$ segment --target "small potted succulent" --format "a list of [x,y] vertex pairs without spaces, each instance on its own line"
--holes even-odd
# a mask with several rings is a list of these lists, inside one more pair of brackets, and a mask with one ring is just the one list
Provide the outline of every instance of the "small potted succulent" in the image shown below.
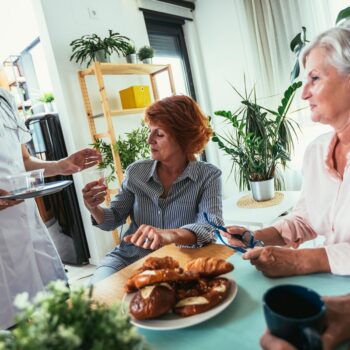
[[136,64],[137,62],[137,58],[136,49],[134,45],[130,44],[129,43],[125,51],[125,55],[127,62],[127,63],[131,63]]
[[144,46],[139,49],[138,54],[139,60],[146,64],[152,64],[152,59],[154,55],[154,50],[152,47],[148,46]]
[[100,38],[97,34],[85,35],[78,39],[74,40],[70,43],[73,53],[70,58],[70,61],[75,60],[76,63],[82,64],[83,62],[87,62],[87,68],[92,61],[106,62],[110,62],[110,56],[114,51],[119,55],[125,56],[125,53],[130,44],[130,40],[128,37],[120,35],[121,34],[109,30],[109,34],[105,39]]
[[45,110],[46,113],[49,113],[54,111],[53,101],[55,100],[54,96],[52,92],[45,92],[39,97],[39,101],[43,103]]

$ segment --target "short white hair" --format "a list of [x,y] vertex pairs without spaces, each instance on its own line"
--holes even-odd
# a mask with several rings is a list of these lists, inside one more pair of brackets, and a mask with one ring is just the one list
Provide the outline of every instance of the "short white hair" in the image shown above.
[[334,27],[322,33],[315,38],[304,50],[302,54],[302,62],[304,67],[306,63],[307,57],[314,48],[320,47],[326,49],[328,53],[328,63],[333,66],[342,74],[346,75],[350,74],[350,20],[345,20],[340,26]]

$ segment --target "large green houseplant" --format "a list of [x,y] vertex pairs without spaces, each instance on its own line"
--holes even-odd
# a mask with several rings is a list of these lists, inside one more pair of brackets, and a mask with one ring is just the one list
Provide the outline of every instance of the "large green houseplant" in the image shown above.
[[130,323],[130,319],[120,303],[109,306],[95,302],[91,297],[91,288],[89,293],[82,288],[70,291],[62,280],[50,284],[45,292],[41,292],[37,295],[32,303],[28,301],[28,294],[24,293],[17,296],[15,304],[22,311],[17,320],[17,327],[11,332],[0,332],[0,350],[82,350],[96,350],[107,349],[130,350],[143,350],[150,349],[145,340]]
[[254,89],[244,95],[241,94],[234,88],[241,98],[241,107],[234,112],[228,111],[218,111],[214,114],[224,118],[232,128],[234,132],[223,135],[215,132],[212,139],[226,153],[232,158],[233,164],[233,168],[236,164],[235,171],[236,179],[240,190],[251,187],[251,182],[260,181],[264,181],[276,178],[277,189],[281,184],[281,178],[279,177],[278,168],[279,164],[285,166],[290,157],[290,153],[293,148],[293,139],[297,134],[297,124],[291,119],[289,119],[287,115],[296,91],[303,83],[297,82],[289,86],[285,92],[279,106],[276,111],[263,107],[257,103]]
[[[123,171],[132,163],[137,160],[149,158],[150,152],[148,141],[148,128],[142,124],[141,127],[135,129],[130,132],[126,133],[124,137],[118,137],[116,144],[116,150],[119,154]],[[107,184],[115,179],[115,170],[111,147],[109,143],[105,142],[101,139],[97,139],[92,145],[95,149],[99,150],[102,156],[102,161],[98,165],[98,169],[107,169],[108,174],[106,178]]]
[[86,62],[88,67],[92,61],[101,61],[108,62],[111,54],[115,51],[120,57],[120,55],[124,56],[129,47],[130,42],[129,38],[113,31],[109,30],[108,36],[103,39],[96,34],[84,35],[80,38],[72,41],[70,44],[73,53],[70,58],[71,62],[73,60],[77,63],[81,64]]

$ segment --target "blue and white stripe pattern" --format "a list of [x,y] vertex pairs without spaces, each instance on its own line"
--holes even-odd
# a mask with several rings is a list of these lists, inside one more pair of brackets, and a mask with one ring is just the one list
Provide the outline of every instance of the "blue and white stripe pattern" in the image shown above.
[[[213,165],[199,161],[191,161],[182,174],[172,185],[166,198],[161,198],[163,187],[157,175],[157,161],[151,160],[142,160],[131,164],[126,171],[124,180],[119,193],[112,201],[110,208],[104,208],[105,220],[101,225],[95,225],[103,230],[112,230],[124,223],[130,214],[131,224],[124,236],[132,234],[143,224],[150,225],[163,229],[185,228],[191,231],[197,235],[197,243],[191,247],[200,247],[213,241],[213,229],[205,220],[203,213],[207,212],[211,221],[223,226],[222,213],[221,180],[221,171]],[[118,270],[152,252],[121,240],[119,245],[102,260],[100,266],[109,266]]]

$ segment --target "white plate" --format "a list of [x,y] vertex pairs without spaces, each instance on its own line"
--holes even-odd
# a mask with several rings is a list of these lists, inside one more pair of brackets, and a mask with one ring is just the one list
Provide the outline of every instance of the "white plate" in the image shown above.
[[[167,314],[161,317],[161,318],[145,320],[136,320],[131,315],[131,323],[137,327],[146,329],[163,331],[164,330],[172,330],[184,328],[192,326],[198,324],[207,320],[215,316],[221,312],[229,306],[236,296],[237,292],[237,285],[235,281],[231,279],[228,279],[230,283],[230,288],[229,293],[226,299],[218,305],[212,309],[202,313],[195,315],[187,317],[182,317],[172,313]],[[125,294],[123,298],[124,306],[124,311],[128,312],[130,303],[135,293],[131,293],[129,294]]]
[[61,181],[50,182],[41,186],[36,189],[35,188],[19,192],[14,191],[8,195],[0,196],[0,199],[25,199],[43,196],[55,193],[60,191],[64,188],[72,184],[72,180],[63,180]]

